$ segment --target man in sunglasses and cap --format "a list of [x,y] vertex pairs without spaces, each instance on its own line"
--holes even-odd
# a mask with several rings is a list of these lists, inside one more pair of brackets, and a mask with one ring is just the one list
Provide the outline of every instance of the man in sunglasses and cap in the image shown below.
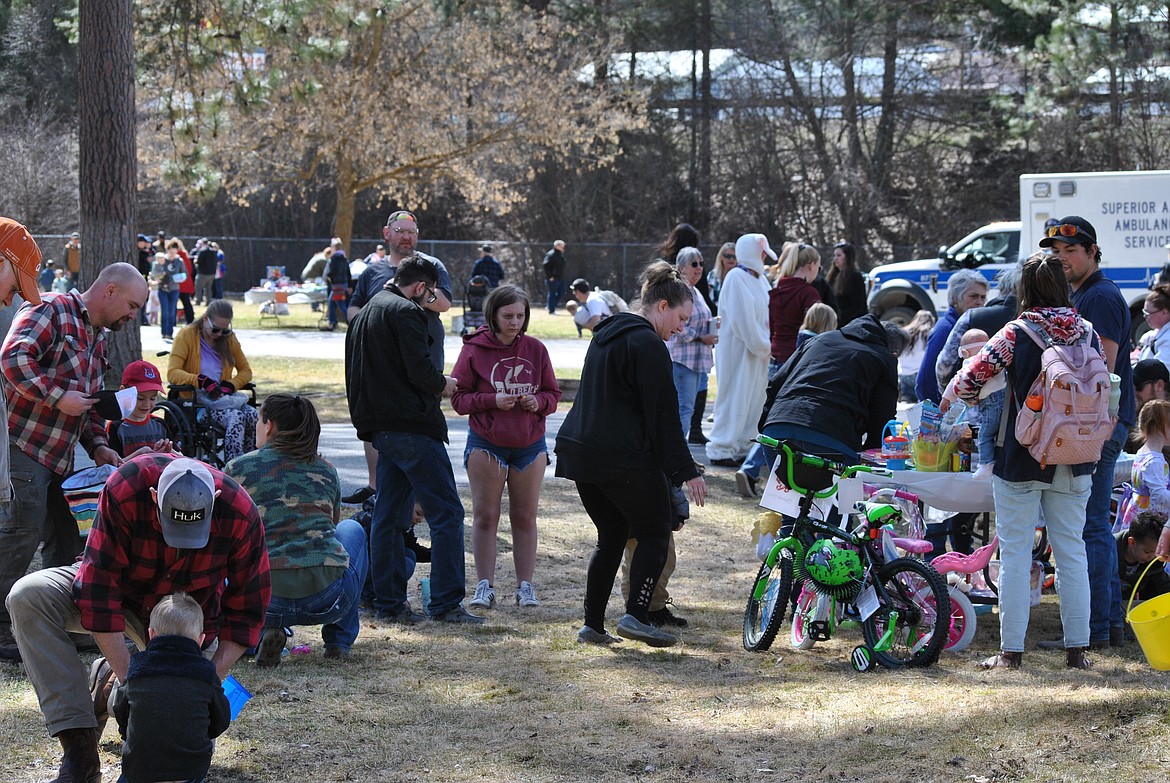
[[[154,453],[128,460],[107,480],[82,560],[72,565],[46,569],[27,575],[15,584],[7,602],[29,678],[34,687],[50,733],[59,739],[65,752],[57,782],[100,780],[98,743],[107,715],[108,696],[115,679],[125,682],[130,659],[124,635],[145,650],[150,611],[164,597],[180,590],[200,603],[205,616],[204,648],[219,639],[211,659],[221,680],[246,649],[258,643],[270,594],[269,564],[260,515],[250,496],[233,479],[197,460]],[[103,654],[87,672],[68,633],[91,632]]]
[[[1101,341],[1107,364],[1112,372],[1120,377],[1121,399],[1115,431],[1105,445],[1094,473],[1083,535],[1088,563],[1090,590],[1090,646],[1098,649],[1125,645],[1116,544],[1111,532],[1110,506],[1115,462],[1136,419],[1135,399],[1130,358],[1131,346],[1131,322],[1128,304],[1117,285],[1100,270],[1101,251],[1097,244],[1097,232],[1090,222],[1079,216],[1066,216],[1047,228],[1039,244],[1059,257],[1072,290],[1072,303],[1080,315],[1091,322]],[[1064,647],[1062,639],[1041,643],[1041,647]]]

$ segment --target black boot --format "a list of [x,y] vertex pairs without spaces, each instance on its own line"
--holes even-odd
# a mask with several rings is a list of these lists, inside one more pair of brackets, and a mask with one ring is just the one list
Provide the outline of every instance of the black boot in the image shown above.
[[707,390],[702,390],[697,393],[695,400],[695,405],[690,425],[690,431],[688,437],[688,442],[692,444],[705,445],[709,440],[704,434],[702,430],[702,423],[705,412],[707,394]]
[[98,749],[98,740],[96,731],[91,728],[66,729],[57,735],[64,751],[61,765],[57,778],[50,783],[100,783],[102,775]]

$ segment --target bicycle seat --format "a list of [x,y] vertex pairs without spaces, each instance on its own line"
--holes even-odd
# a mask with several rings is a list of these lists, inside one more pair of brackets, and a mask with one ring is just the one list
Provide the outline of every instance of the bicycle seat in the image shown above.
[[933,549],[933,544],[923,539],[914,539],[897,537],[893,537],[893,542],[895,546],[911,554],[920,555],[924,555],[930,553]]
[[931,564],[939,574],[954,572],[968,574],[983,570],[994,556],[998,546],[998,536],[994,536],[989,543],[968,554],[951,551],[932,559]]

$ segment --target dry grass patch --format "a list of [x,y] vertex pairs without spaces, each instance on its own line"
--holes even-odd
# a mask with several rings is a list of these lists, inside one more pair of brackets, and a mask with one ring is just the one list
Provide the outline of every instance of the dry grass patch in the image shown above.
[[[352,661],[333,666],[323,660],[318,630],[298,627],[295,641],[313,649],[267,672],[241,662],[233,672],[256,696],[219,743],[209,782],[291,781],[648,781],[1145,781],[1163,778],[1169,743],[1170,676],[1150,671],[1136,646],[1095,656],[1097,667],[1085,673],[1065,670],[1060,654],[1028,651],[1022,672],[981,672],[974,663],[997,648],[997,616],[984,615],[973,648],[925,670],[852,672],[847,655],[860,638],[850,632],[805,654],[788,647],[787,625],[771,651],[747,654],[739,644],[743,604],[757,564],[747,540],[755,509],[736,495],[729,470],[711,474],[712,500],[678,535],[679,569],[671,583],[678,613],[692,621],[677,647],[657,651],[629,641],[609,649],[577,644],[586,563],[595,537],[571,484],[557,481],[544,487],[536,583],[544,605],[522,613],[512,601],[515,579],[504,525],[496,586],[501,600],[483,628],[430,625],[408,629],[365,623]],[[19,783],[51,778],[60,751],[45,734],[35,700],[19,668],[0,668],[0,740],[6,749],[1,778]],[[1056,600],[1048,596],[1034,615],[1031,641],[1057,634]],[[119,747],[114,729],[107,729],[102,747],[107,780],[116,780]],[[611,627],[622,611],[615,595],[608,611]],[[474,579],[468,551],[468,583]]]

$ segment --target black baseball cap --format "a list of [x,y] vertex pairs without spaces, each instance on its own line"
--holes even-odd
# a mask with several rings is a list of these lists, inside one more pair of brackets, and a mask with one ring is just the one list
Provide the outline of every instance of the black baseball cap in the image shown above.
[[1093,245],[1097,244],[1097,236],[1095,228],[1084,218],[1077,216],[1068,216],[1061,219],[1054,225],[1045,227],[1045,235],[1039,242],[1039,247],[1048,248],[1058,241],[1073,244]]
[[1135,390],[1139,390],[1146,385],[1161,380],[1170,388],[1170,371],[1163,362],[1157,359],[1145,359],[1136,363],[1132,368],[1133,383]]

